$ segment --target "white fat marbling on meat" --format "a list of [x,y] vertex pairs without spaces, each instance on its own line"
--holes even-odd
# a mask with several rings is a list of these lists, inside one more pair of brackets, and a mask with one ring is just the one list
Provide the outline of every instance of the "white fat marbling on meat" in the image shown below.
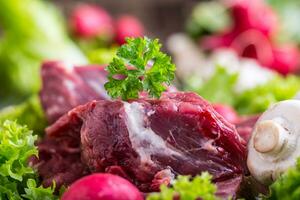
[[71,62],[64,62],[63,68],[65,71],[66,72],[72,74],[74,70],[74,66],[75,67]]
[[56,113],[60,111],[61,109],[59,106],[55,105],[53,106],[52,106],[48,108],[47,109],[46,111],[47,115],[51,115]]
[[65,80],[64,80],[63,84],[64,82],[64,84],[68,90],[68,91],[75,92],[75,87],[76,87],[74,83],[74,82],[71,81],[67,79]]
[[99,82],[96,81],[91,79],[92,80],[89,80],[87,81],[89,86],[99,94],[103,96],[108,99],[110,99],[110,98],[107,93],[105,89],[103,89],[105,88],[101,86],[100,87]]
[[141,159],[141,163],[146,163],[151,162],[151,155],[156,154],[172,155],[181,156],[181,154],[175,151],[168,147],[164,140],[158,135],[149,127],[145,127],[144,119],[145,115],[143,111],[143,106],[139,103],[135,102],[131,103],[124,102],[124,106],[126,115],[126,123],[128,128],[129,136],[132,146],[136,151],[139,155]]

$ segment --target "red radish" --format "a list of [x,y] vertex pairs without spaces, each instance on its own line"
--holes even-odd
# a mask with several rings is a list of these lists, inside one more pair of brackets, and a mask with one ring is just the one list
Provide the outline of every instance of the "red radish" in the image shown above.
[[234,124],[238,122],[239,118],[239,117],[235,110],[229,106],[221,104],[214,104],[213,107],[215,110],[217,112],[222,116],[229,122]]
[[125,179],[115,175],[109,174],[105,174],[97,173],[82,178],[73,183],[67,191],[62,196],[61,200],[143,200],[142,195],[137,188]]
[[259,31],[267,36],[269,36],[277,30],[278,24],[278,19],[277,17],[271,8],[262,0],[231,0],[231,11],[235,24],[234,29],[240,31],[238,32],[242,32],[249,29],[255,29]]
[[232,32],[227,33],[218,35],[207,36],[202,38],[200,42],[201,47],[207,50],[213,50],[217,48],[226,47],[230,46],[230,45],[236,36],[236,33]]
[[270,66],[273,61],[272,45],[270,40],[266,36],[256,29],[250,29],[241,33],[232,41],[231,46],[240,56],[252,58],[256,59],[264,66]]
[[72,13],[70,20],[70,24],[72,29],[73,30],[75,35],[79,37],[86,38],[92,38],[97,36],[106,38],[108,37],[112,37],[114,33],[113,21],[110,15],[102,8],[98,6],[86,4],[82,4],[75,8],[75,9]]
[[258,60],[261,65],[274,70],[284,75],[297,71],[299,53],[297,48],[292,46],[274,47],[271,35],[277,30],[278,25],[278,21],[277,17],[270,7],[262,0],[229,0],[229,4],[235,24],[233,29],[225,33],[206,37],[202,39],[201,44],[203,48],[211,50],[222,47],[229,47],[235,50],[240,56],[253,58]]
[[283,47],[274,47],[273,50],[273,54],[274,60],[270,67],[271,68],[275,70],[284,75],[295,72],[297,70],[299,63],[299,52],[297,48],[293,46],[285,46]]
[[142,24],[136,17],[128,15],[124,15],[126,16],[122,16],[117,20],[116,25],[116,40],[120,45],[125,43],[126,42],[125,39],[127,37],[139,37],[144,35],[144,28]]

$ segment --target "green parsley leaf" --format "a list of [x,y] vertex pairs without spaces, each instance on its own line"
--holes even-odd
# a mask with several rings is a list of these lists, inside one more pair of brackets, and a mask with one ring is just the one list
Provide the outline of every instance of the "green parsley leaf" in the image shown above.
[[146,91],[152,97],[160,97],[161,93],[166,89],[164,83],[169,85],[174,78],[175,74],[175,65],[171,63],[171,58],[160,51],[161,45],[157,39],[153,40],[145,37],[143,38],[127,38],[127,44],[122,45],[118,50],[116,57],[114,57],[112,61],[107,67],[109,81],[105,84],[105,88],[110,96],[113,98],[121,97],[123,100],[134,99],[138,98],[139,92]]
[[216,197],[215,194],[217,188],[216,187],[211,181],[212,176],[209,173],[205,172],[199,176],[199,175],[193,178],[192,180],[190,176],[178,176],[176,180],[172,183],[172,186],[168,188],[166,185],[161,185],[160,190],[162,191],[159,193],[154,193],[150,194],[147,198],[147,200],[173,200],[175,196],[176,197],[180,197],[180,200],[195,200],[201,198],[199,199],[206,200],[216,200],[220,199]]

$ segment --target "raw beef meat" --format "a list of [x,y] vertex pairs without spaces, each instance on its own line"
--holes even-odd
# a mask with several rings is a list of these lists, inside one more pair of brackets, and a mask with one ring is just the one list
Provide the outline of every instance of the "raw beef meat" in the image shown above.
[[[107,172],[120,175],[128,179],[136,185],[143,192],[156,191],[161,183],[168,184],[177,174],[190,175],[196,175],[206,170],[213,175],[213,179],[219,187],[219,195],[224,197],[236,194],[242,179],[242,175],[246,172],[246,143],[238,134],[233,126],[226,121],[212,108],[210,104],[194,93],[175,92],[173,93],[164,93],[160,100],[145,99],[129,102],[105,100],[89,102],[70,111],[51,126],[46,129],[47,136],[42,143],[47,143],[48,140],[63,140],[70,137],[74,139],[75,148],[80,146],[82,165],[88,168],[89,173],[98,172]],[[47,160],[43,160],[45,149],[41,153],[38,166],[39,172],[46,167],[50,168],[56,164],[47,162],[52,159],[51,151],[47,151]],[[49,177],[58,178],[62,184],[64,177],[57,175],[51,170],[47,173],[40,173],[43,180],[49,181]],[[74,171],[74,180],[84,173]],[[64,183],[69,184],[70,176]],[[61,147],[65,144],[60,142]]]
[[[105,70],[104,66],[72,66],[65,62],[59,61],[49,61],[43,63],[42,68],[42,89],[40,93],[40,97],[42,105],[49,123],[51,124],[64,114],[76,106],[81,105],[93,100],[103,100],[110,99],[105,90],[104,85],[107,81],[107,74]],[[173,85],[169,87],[167,87],[167,91],[176,91],[176,89]],[[140,94],[140,97],[148,97],[147,93],[144,92]]]
[[59,189],[63,185],[69,185],[78,179],[85,175],[89,174],[89,171],[86,165],[81,162],[81,154],[80,147],[78,143],[78,139],[74,141],[71,137],[65,136],[66,137],[54,138],[48,138],[39,143],[39,160],[32,160],[32,165],[38,168],[40,176],[43,177],[43,185],[47,187],[52,186],[54,180],[55,180],[56,188]]
[[41,102],[48,120],[51,123],[55,122],[61,116],[73,108],[79,105],[84,104],[92,100],[100,100],[109,98],[104,88],[104,84],[107,80],[106,76],[106,72],[103,66],[83,66],[79,67],[73,66],[67,63],[59,61],[49,61],[42,64],[42,89],[40,93]]

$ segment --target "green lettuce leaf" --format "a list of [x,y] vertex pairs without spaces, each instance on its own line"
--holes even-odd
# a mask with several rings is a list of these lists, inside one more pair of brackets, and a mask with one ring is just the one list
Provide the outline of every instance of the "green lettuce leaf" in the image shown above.
[[18,103],[26,97],[38,91],[40,86],[39,69],[41,62],[46,59],[60,59],[80,64],[86,63],[86,58],[72,41],[68,37],[64,28],[63,19],[57,9],[47,2],[39,0],[10,0],[8,1],[0,1],[0,24],[3,29],[3,36],[0,41],[0,82],[2,86],[0,92],[0,100],[3,104]]
[[296,42],[300,45],[300,28],[299,24],[300,12],[300,1],[298,0],[267,0],[267,1],[275,10],[279,17],[280,23],[279,21],[280,28],[279,26],[279,31],[276,35],[275,37],[281,42]]
[[240,95],[235,96],[236,100],[234,106],[240,114],[248,114],[259,113],[263,112],[272,104],[276,103],[276,102],[293,98],[300,89],[300,80],[297,76],[289,75],[291,76],[284,77],[278,76],[270,81],[263,85],[258,86],[252,89],[248,90],[244,92]]
[[229,105],[234,105],[235,100],[236,96],[234,91],[234,87],[236,83],[238,76],[238,74],[231,74],[227,72],[225,68],[220,67],[216,67],[216,71],[212,77],[206,82],[199,87],[199,85],[192,83],[193,79],[190,79],[190,87],[186,88],[189,90],[195,91],[200,95],[211,102],[216,103],[221,103]]
[[205,172],[191,179],[191,177],[189,176],[178,176],[176,180],[173,182],[171,187],[167,187],[166,185],[161,185],[161,189],[160,187],[161,192],[157,193],[153,193],[148,196],[146,200],[172,200],[176,197],[180,197],[180,200],[193,200],[197,199],[206,200],[215,200],[220,199],[215,196],[215,193],[217,188],[216,187],[211,181],[212,176],[209,173]]
[[117,49],[117,48],[112,47],[114,48],[99,48],[87,51],[87,55],[89,59],[90,63],[95,64],[103,64],[105,65],[111,62],[114,56],[116,55]]
[[239,114],[252,114],[261,113],[265,111],[269,106],[279,101],[290,99],[295,97],[295,96],[300,90],[300,80],[297,76],[291,75],[285,77],[278,75],[266,83],[244,91],[242,93],[238,93],[234,90],[237,83],[238,74],[232,74],[228,73],[226,69],[221,67],[217,67],[216,71],[212,77],[207,81],[203,83],[196,83],[199,80],[189,79],[189,86],[185,89],[191,90],[196,92],[203,97],[211,102],[216,103],[220,103],[229,105],[235,108]]
[[230,26],[232,22],[231,18],[226,6],[220,1],[210,1],[206,2],[201,2],[196,5],[187,21],[186,25],[186,29],[189,34],[194,38],[198,38],[204,35],[222,31]]
[[37,187],[37,184],[35,180],[33,179],[28,179],[27,182],[27,188],[25,188],[25,194],[21,196],[25,198],[25,199],[32,200],[37,200],[41,199],[46,200],[58,200],[58,198],[57,197],[53,195],[55,188],[55,184],[53,187],[45,188],[41,186]]
[[8,106],[0,110],[0,123],[6,120],[17,120],[19,124],[23,125],[27,125],[29,129],[33,130],[40,135],[43,133],[44,129],[47,125],[47,122],[40,103],[39,98],[36,94],[20,104]]
[[54,189],[50,188],[37,187],[36,181],[37,179],[37,175],[33,168],[28,165],[28,161],[30,157],[35,156],[38,154],[37,147],[33,144],[37,141],[37,136],[25,126],[22,126],[13,121],[9,121],[7,120],[0,124],[0,200],[16,200],[27,199],[34,200],[43,199],[41,195],[44,195],[52,198],[45,198],[48,199],[57,199],[57,197],[53,195]]
[[298,159],[295,167],[290,169],[280,178],[274,183],[273,183],[270,188],[271,190],[271,196],[265,199],[272,200],[298,200],[300,196],[300,159]]

